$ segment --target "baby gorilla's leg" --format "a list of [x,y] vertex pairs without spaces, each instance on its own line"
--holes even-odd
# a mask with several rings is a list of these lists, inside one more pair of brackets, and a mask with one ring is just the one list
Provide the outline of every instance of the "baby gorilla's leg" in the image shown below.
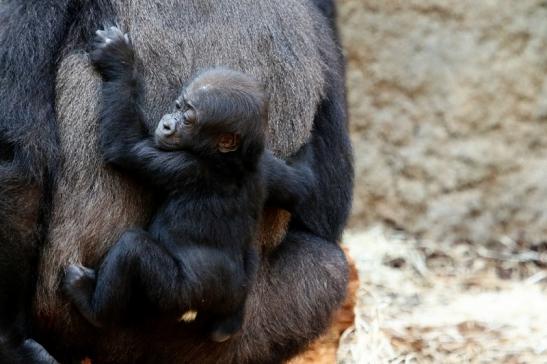
[[[233,270],[231,274],[226,274],[222,275],[225,281],[224,287],[229,289],[232,293],[229,297],[222,300],[228,307],[229,313],[218,317],[213,323],[211,327],[210,336],[211,340],[218,342],[223,342],[229,339],[240,330],[243,325],[243,321],[245,312],[245,306],[248,290],[253,283],[255,278],[258,265],[258,254],[254,248],[249,248],[245,254],[244,259],[243,269],[236,274]],[[233,284],[227,284],[230,280]],[[242,291],[240,288],[247,287]]]
[[209,329],[207,330],[212,340],[218,342],[226,341],[242,327],[244,307],[250,280],[254,273],[254,254],[249,254],[253,259],[243,266],[226,252],[219,249],[196,245],[185,246],[177,257],[173,257],[154,240],[145,230],[130,230],[125,232],[116,244],[111,248],[97,272],[81,266],[71,265],[67,270],[64,280],[64,291],[84,317],[92,324],[98,327],[125,321],[129,308],[141,306],[150,307],[150,303],[160,313],[173,314],[173,321],[193,321],[198,314]]
[[[130,230],[125,232],[116,244],[111,248],[97,272],[81,266],[73,265],[68,267],[63,283],[64,291],[85,318],[92,324],[98,327],[122,321],[129,308],[137,305],[144,300],[149,300],[157,304],[162,303],[160,309],[168,310],[180,304],[180,298],[175,293],[177,289],[178,268],[174,259],[170,256],[143,230]],[[143,291],[134,290],[135,286],[143,287]]]

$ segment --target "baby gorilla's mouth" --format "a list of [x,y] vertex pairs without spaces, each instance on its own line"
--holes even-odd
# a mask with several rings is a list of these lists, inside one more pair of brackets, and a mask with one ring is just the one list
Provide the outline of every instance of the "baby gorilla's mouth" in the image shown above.
[[155,135],[155,142],[156,146],[160,149],[167,150],[174,150],[181,149],[180,144],[181,144],[179,139],[177,138],[167,138]]

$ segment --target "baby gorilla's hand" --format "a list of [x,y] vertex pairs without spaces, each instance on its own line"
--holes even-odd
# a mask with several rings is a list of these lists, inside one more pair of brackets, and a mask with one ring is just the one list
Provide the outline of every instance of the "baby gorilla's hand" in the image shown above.
[[130,45],[130,41],[128,33],[124,34],[118,26],[105,26],[105,30],[96,30],[96,37],[95,42],[96,40],[95,48],[103,48],[107,46],[112,43],[120,42],[124,42]]
[[104,81],[108,81],[122,77],[124,73],[132,71],[135,57],[133,48],[128,33],[123,33],[118,26],[105,26],[103,30],[97,30],[93,50],[90,55],[91,62],[95,68],[101,75]]

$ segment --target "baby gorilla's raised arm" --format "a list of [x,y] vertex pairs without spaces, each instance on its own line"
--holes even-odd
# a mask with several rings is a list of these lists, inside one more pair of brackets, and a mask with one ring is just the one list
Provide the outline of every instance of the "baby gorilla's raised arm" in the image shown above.
[[114,26],[97,32],[95,48],[91,55],[91,61],[93,65],[103,78],[102,93],[102,109],[100,115],[100,141],[105,160],[132,173],[150,183],[158,185],[167,185],[195,175],[199,172],[199,163],[190,155],[181,151],[173,152],[161,151],[157,149],[152,138],[146,130],[144,118],[140,105],[143,93],[142,88],[142,81],[136,69],[136,56],[128,35],[122,33],[120,29]]

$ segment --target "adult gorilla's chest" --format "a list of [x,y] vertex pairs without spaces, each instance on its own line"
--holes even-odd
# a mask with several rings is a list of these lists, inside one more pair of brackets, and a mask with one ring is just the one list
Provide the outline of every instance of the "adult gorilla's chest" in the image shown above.
[[225,66],[252,74],[263,83],[270,96],[270,145],[277,153],[286,154],[293,151],[308,138],[316,108],[323,89],[323,72],[319,54],[321,42],[311,12],[305,8],[302,1],[290,0],[262,1],[249,0],[241,1],[211,0],[178,0],[164,1],[160,7],[148,0],[134,0],[120,3],[117,13],[123,27],[131,32],[136,49],[144,64],[144,72],[148,87],[146,101],[151,123],[155,123],[170,105],[179,90],[180,85],[202,69],[215,66]]

